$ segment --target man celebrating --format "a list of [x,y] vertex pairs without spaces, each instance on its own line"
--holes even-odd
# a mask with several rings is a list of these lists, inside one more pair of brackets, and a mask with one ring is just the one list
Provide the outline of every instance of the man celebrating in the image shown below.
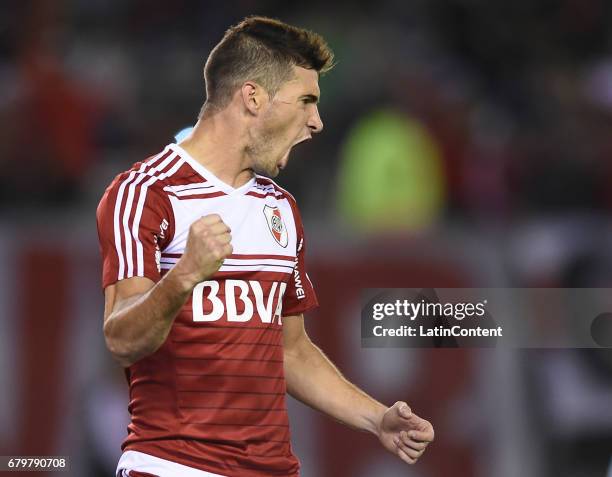
[[386,449],[412,465],[434,438],[431,424],[415,415],[403,401],[388,408],[349,383],[304,332],[303,313],[317,306],[315,293],[305,270],[305,243],[301,218],[294,198],[270,179],[287,166],[291,147],[323,129],[317,106],[319,95],[318,76],[332,67],[333,54],[320,35],[268,18],[251,16],[229,30],[208,57],[204,71],[207,98],[191,135],[116,177],[103,196],[97,215],[103,263],[103,286],[105,290],[104,335],[110,352],[125,368],[129,384],[131,421],[117,472],[117,476],[245,477],[298,475],[299,464],[291,449],[285,398],[286,393],[352,427],[375,434]]

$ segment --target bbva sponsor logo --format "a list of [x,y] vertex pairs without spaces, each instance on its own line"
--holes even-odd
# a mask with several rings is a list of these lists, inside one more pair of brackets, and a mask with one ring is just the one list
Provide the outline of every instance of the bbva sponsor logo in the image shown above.
[[[192,298],[193,320],[197,322],[209,322],[216,321],[226,314],[228,322],[247,322],[252,319],[256,311],[262,323],[271,323],[275,321],[282,325],[281,315],[282,311],[282,299],[288,285],[284,282],[272,282],[269,294],[265,297],[260,282],[251,280],[249,281],[225,279],[224,284],[224,293],[221,298],[219,294],[220,286],[219,282],[214,280],[201,282],[194,288]],[[213,308],[205,314],[204,307],[205,299],[211,302]],[[244,305],[242,312],[238,312],[237,300]],[[254,304],[249,292],[251,291],[254,298]]]

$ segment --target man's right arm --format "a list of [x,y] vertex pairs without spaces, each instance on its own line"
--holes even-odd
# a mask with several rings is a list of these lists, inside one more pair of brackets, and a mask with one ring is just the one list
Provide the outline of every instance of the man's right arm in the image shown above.
[[197,283],[206,280],[218,270],[226,257],[232,253],[230,229],[226,226],[218,215],[214,214],[199,219],[191,225],[184,254],[174,267],[157,283],[145,277],[133,277],[118,282],[105,288],[104,334],[107,346],[116,360],[123,366],[127,367],[144,357],[154,353],[166,340],[176,316]]

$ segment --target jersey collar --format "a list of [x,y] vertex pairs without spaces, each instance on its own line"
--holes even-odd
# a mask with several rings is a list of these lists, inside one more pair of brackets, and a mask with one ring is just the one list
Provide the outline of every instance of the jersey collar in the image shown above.
[[172,143],[168,146],[171,148],[184,159],[186,163],[207,181],[211,183],[216,188],[228,195],[238,195],[245,194],[256,182],[256,177],[254,177],[238,188],[234,188],[220,179],[207,169],[180,146],[176,143]]

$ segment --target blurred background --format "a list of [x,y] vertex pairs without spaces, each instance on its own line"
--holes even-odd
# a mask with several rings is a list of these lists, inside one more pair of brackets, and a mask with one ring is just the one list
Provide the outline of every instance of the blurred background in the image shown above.
[[291,165],[277,180],[298,198],[307,231],[309,268],[322,308],[306,317],[310,335],[351,380],[388,405],[400,399],[434,423],[437,439],[417,466],[408,467],[382,449],[373,437],[350,430],[292,400],[290,404],[294,449],[302,462],[302,476],[525,477],[612,477],[612,358],[609,350],[362,349],[359,336],[360,290],[369,287],[612,287],[612,3],[601,0],[516,0],[512,2],[468,0],[385,0],[347,3],[266,1],[206,2],[201,1],[7,0],[0,15],[0,381],[0,455],[70,455],[73,464],[69,476],[113,476],[127,424],[127,388],[122,371],[105,349],[102,333],[103,300],[95,216],[97,203],[112,177],[173,141],[175,133],[194,124],[204,98],[202,71],[206,56],[228,27],[249,14],[269,15],[322,33],[336,53],[337,67],[320,80],[324,132],[292,153]]

